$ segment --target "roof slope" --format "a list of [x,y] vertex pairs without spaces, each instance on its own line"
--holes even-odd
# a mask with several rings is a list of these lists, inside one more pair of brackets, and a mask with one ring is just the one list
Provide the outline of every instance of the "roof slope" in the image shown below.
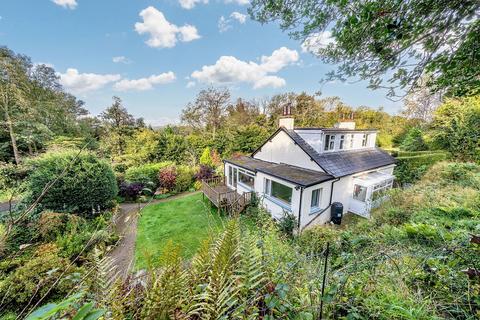
[[397,161],[394,158],[384,151],[375,147],[374,149],[345,151],[319,154],[316,159],[327,172],[336,177],[341,177],[364,171],[373,169],[393,164]]
[[327,173],[337,178],[389,165],[397,163],[396,162],[395,158],[379,148],[360,150],[355,150],[335,152],[319,153],[294,130],[289,130],[281,127],[260,147],[252,154],[252,157],[262,148],[264,144],[271,140],[279,131],[284,131],[305,153]]
[[290,137],[326,172],[338,178],[356,173],[373,169],[384,166],[390,165],[396,163],[396,160],[390,154],[378,148],[362,150],[354,150],[334,152],[319,153],[315,150],[297,133],[293,130],[286,130]]
[[230,163],[248,170],[256,172],[261,172],[298,185],[305,187],[311,186],[317,184],[334,179],[332,175],[320,171],[316,171],[282,163],[278,164],[245,156],[238,156],[224,161]]

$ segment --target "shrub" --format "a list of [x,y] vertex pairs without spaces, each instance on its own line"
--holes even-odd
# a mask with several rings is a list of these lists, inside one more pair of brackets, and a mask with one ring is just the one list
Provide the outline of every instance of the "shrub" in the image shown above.
[[142,183],[145,185],[152,182],[155,183],[155,186],[158,186],[158,178],[159,171],[163,168],[173,165],[173,162],[162,162],[158,163],[153,163],[136,166],[130,168],[126,170],[125,175],[125,180],[131,182],[135,182]]
[[296,216],[292,214],[284,211],[283,216],[279,221],[278,225],[281,232],[289,237],[292,236],[294,231],[297,227],[297,221]]
[[39,233],[42,239],[47,242],[55,240],[57,236],[61,235],[65,230],[66,224],[68,221],[68,214],[49,211],[46,211],[41,214],[39,219],[37,223]]
[[407,133],[405,137],[400,146],[401,149],[407,151],[420,151],[427,150],[427,146],[423,138],[423,133],[421,129],[417,128],[411,128]]
[[319,253],[323,251],[326,247],[327,242],[330,242],[331,248],[335,247],[334,245],[337,241],[341,232],[329,226],[316,226],[302,232],[300,236],[296,240],[303,252],[309,253],[311,252],[315,253]]
[[199,162],[200,160],[200,164],[210,167],[212,167],[214,166],[212,157],[212,153],[210,147],[206,147],[203,151],[201,156],[200,157]]
[[139,197],[144,187],[144,184],[139,182],[134,182],[130,183],[126,181],[125,181],[120,184],[120,188],[119,195],[127,200],[134,201]]
[[158,179],[160,188],[164,191],[171,191],[175,188],[177,175],[177,171],[175,166],[170,166],[162,169],[160,171],[158,175]]
[[[71,290],[80,278],[78,273],[83,270],[74,265],[70,266],[68,259],[62,258],[58,255],[58,248],[53,244],[46,244],[40,246],[31,258],[27,259],[26,263],[17,267],[0,282],[0,296],[5,298],[4,303],[12,308],[25,306],[31,299],[31,304],[34,305],[38,299],[48,293],[46,297],[45,301],[61,299]],[[54,286],[52,286],[63,272],[65,272],[61,280]],[[48,290],[52,287],[51,291]]]
[[394,173],[398,182],[403,183],[411,183],[421,178],[426,171],[434,164],[447,158],[447,153],[436,153],[428,153],[416,156],[400,157],[396,158],[397,160],[397,165],[394,170]]
[[186,191],[191,188],[192,184],[194,180],[194,169],[187,166],[178,166],[177,169],[177,173],[175,185],[175,191],[180,192]]
[[[39,208],[62,212],[69,212],[88,213],[94,208],[103,208],[110,207],[118,191],[115,176],[109,164],[90,153],[77,154],[79,152],[65,152],[61,153],[48,153],[32,161],[32,173],[28,176],[26,202],[30,203],[39,197],[46,185],[58,178],[56,182],[43,197],[40,202]],[[61,176],[64,170],[65,174]]]
[[213,168],[205,165],[200,165],[200,166],[196,173],[194,177],[195,177],[196,180],[200,181],[204,179],[208,179],[212,178],[215,174],[215,172]]

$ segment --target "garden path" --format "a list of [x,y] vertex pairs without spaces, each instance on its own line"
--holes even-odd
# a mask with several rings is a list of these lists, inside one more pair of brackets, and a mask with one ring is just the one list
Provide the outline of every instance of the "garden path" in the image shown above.
[[115,248],[107,254],[114,267],[113,272],[114,277],[119,277],[126,278],[134,263],[135,244],[137,228],[137,222],[140,211],[146,206],[151,204],[169,201],[199,192],[198,190],[194,192],[185,192],[165,199],[155,200],[148,203],[124,203],[120,204],[120,211],[115,217],[114,223],[116,231],[120,238]]

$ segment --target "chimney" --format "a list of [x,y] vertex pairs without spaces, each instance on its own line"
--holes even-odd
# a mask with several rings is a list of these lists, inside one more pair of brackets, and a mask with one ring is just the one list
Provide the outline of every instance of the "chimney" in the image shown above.
[[292,130],[294,129],[294,119],[292,115],[291,114],[291,108],[290,104],[286,104],[283,108],[283,115],[280,117],[279,122],[279,127],[284,127],[285,129]]
[[348,115],[348,119],[345,118],[344,115],[342,115],[342,119],[334,125],[335,128],[346,129],[355,130],[355,123],[354,118],[354,114],[353,112]]

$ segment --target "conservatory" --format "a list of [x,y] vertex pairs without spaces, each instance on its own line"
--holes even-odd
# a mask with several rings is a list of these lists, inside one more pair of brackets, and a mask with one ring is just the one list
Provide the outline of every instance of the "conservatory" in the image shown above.
[[385,199],[387,191],[393,187],[394,175],[377,171],[374,172],[369,172],[353,178],[353,190],[352,197],[350,200],[349,211],[367,218],[370,217],[370,211],[381,203]]

